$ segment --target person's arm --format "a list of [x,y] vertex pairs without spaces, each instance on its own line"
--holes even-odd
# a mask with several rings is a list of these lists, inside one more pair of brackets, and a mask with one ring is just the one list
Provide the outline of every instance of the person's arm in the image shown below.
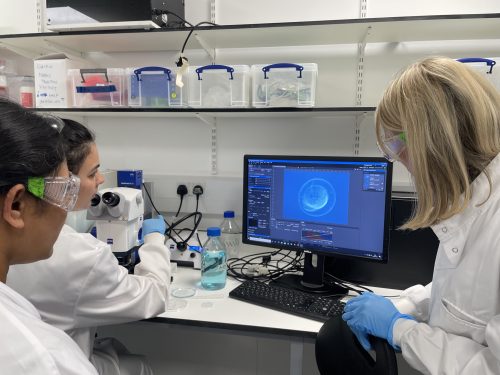
[[421,285],[416,285],[404,290],[401,294],[399,299],[393,301],[394,304],[401,313],[411,315],[418,321],[424,322],[429,320],[429,307],[431,295],[432,283],[428,283],[425,287]]
[[119,323],[153,317],[165,311],[169,292],[170,278],[170,261],[169,252],[164,243],[164,235],[160,232],[146,232],[144,245],[139,250],[141,261],[135,268],[135,275],[128,274],[127,270],[119,265],[109,246],[99,241],[101,252],[83,285],[74,311],[75,323],[75,328],[88,327]]
[[500,374],[500,315],[497,315],[487,323],[485,333],[486,346],[480,345],[475,341],[466,337],[450,334],[439,328],[430,326],[426,324],[400,318],[394,325],[393,335],[395,344],[400,346],[404,357],[409,364],[416,369],[426,374],[436,374],[445,375],[449,374],[472,375],[489,375]]

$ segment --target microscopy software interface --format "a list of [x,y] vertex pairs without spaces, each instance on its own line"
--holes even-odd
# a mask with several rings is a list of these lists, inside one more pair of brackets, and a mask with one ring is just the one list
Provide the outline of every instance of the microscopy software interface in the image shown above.
[[245,184],[246,194],[247,240],[288,248],[302,248],[327,254],[339,254],[379,259],[383,256],[384,225],[386,225],[388,162],[355,159],[351,160],[249,158],[246,165],[247,177]]

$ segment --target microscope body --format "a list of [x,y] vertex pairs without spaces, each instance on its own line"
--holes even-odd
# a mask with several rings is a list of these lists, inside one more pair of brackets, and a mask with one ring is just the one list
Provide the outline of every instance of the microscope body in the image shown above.
[[116,187],[101,190],[97,193],[92,200],[91,206],[87,211],[87,220],[96,220],[96,234],[98,239],[110,245],[113,252],[118,259],[120,264],[128,268],[132,262],[131,266],[135,265],[135,256],[134,251],[141,243],[140,233],[142,228],[144,209],[144,202],[141,190],[123,187]]

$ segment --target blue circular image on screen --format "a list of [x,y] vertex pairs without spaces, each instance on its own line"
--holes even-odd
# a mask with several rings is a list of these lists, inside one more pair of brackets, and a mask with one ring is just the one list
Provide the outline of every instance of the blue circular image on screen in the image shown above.
[[303,184],[299,190],[299,206],[305,214],[316,217],[323,216],[331,212],[336,203],[336,192],[333,186],[326,179],[320,178],[315,178],[307,181]]

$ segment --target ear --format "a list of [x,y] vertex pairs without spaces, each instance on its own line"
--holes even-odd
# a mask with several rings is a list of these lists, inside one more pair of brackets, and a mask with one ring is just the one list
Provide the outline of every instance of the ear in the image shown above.
[[6,195],[4,199],[2,211],[2,215],[4,220],[16,229],[23,229],[25,224],[23,214],[26,210],[26,191],[24,185],[20,184],[17,184],[10,189]]

